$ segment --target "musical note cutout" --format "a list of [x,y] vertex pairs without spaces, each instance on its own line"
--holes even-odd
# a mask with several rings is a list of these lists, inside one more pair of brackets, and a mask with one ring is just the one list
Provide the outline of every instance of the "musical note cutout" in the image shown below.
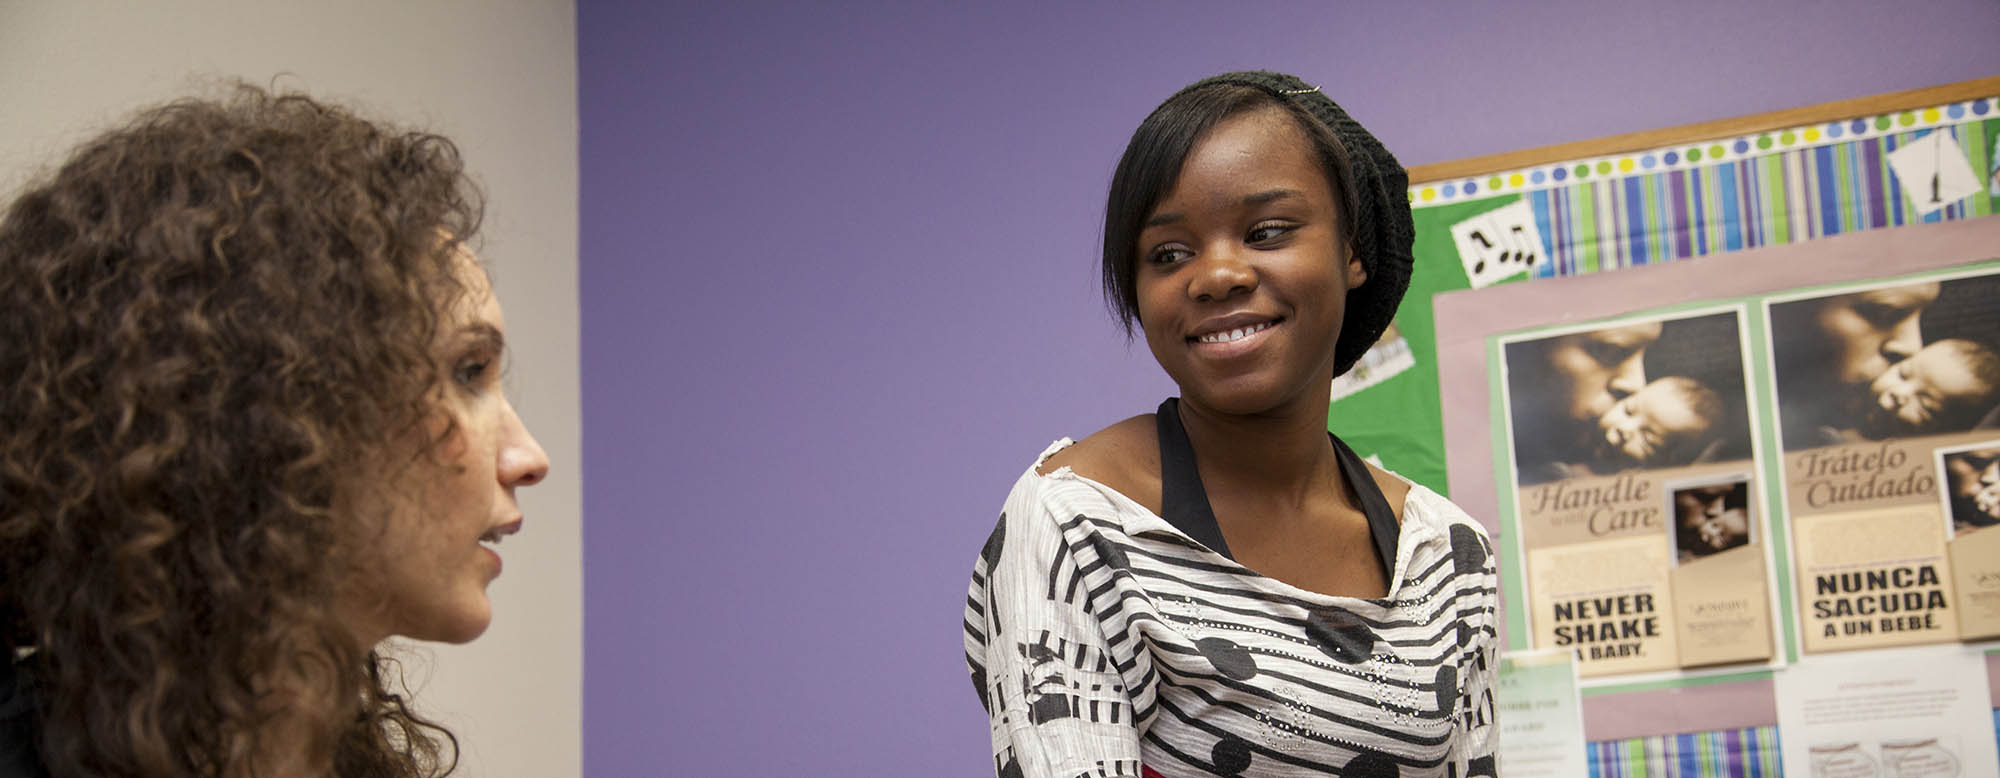
[[1454,225],[1451,231],[1467,276],[1475,290],[1530,271],[1545,260],[1547,251],[1536,224],[1533,209],[1525,200],[1478,215]]
[[1964,151],[1950,134],[1942,131],[1934,131],[1927,136],[1910,141],[1888,155],[1888,161],[1901,186],[1906,199],[1918,216],[1924,216],[1979,192],[1981,187],[1978,175],[1974,172]]

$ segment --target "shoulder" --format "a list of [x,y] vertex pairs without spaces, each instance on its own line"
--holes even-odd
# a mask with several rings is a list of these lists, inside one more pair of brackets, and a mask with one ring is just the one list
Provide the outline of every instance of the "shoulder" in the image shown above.
[[[1009,549],[1017,546],[1014,540],[1029,537],[1040,538],[1039,545],[1067,543],[1062,537],[1078,515],[1122,525],[1138,517],[1158,498],[1157,451],[1148,458],[1151,464],[1133,463],[1121,454],[1142,449],[1134,437],[1141,434],[1151,441],[1151,415],[1125,420],[1079,441],[1063,438],[1051,443],[1015,481],[1006,496],[994,533],[995,538],[1004,536]],[[1135,489],[1142,489],[1148,466],[1152,474],[1152,498],[1146,503],[1130,496]],[[997,562],[1000,554],[990,552],[995,541],[989,539],[989,562]]]
[[1413,484],[1399,475],[1369,463],[1365,463],[1375,483],[1400,524],[1405,519],[1405,507],[1409,499]]
[[974,602],[985,600],[989,592],[1009,593],[1003,598],[1020,599],[1042,590],[1057,573],[1080,575],[1080,566],[1098,558],[1102,549],[1127,543],[1135,528],[1145,526],[1149,519],[1142,506],[1093,477],[1076,471],[1079,466],[1091,468],[1087,474],[1113,472],[1095,467],[1102,452],[1099,445],[1106,442],[1099,433],[1081,444],[1065,438],[1052,443],[1015,482],[975,565],[971,595]]
[[1419,484],[1410,484],[1406,487],[1408,493],[1406,522],[1421,525],[1433,537],[1444,543],[1442,550],[1451,555],[1456,563],[1452,567],[1459,573],[1470,573],[1486,579],[1497,576],[1497,562],[1492,534],[1487,526],[1447,498]]
[[1126,419],[1103,429],[1070,446],[1044,458],[1033,471],[1045,476],[1064,468],[1116,491],[1133,501],[1157,513],[1160,507],[1161,477],[1157,432],[1154,415],[1144,414]]

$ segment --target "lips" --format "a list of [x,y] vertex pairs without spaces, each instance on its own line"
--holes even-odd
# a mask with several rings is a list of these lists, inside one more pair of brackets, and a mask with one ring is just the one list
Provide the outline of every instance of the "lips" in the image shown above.
[[479,543],[496,547],[504,537],[519,532],[523,525],[523,519],[518,518],[510,522],[492,527],[478,538]]
[[1249,313],[1238,313],[1212,318],[1204,321],[1192,330],[1186,340],[1192,343],[1209,344],[1226,344],[1241,341],[1282,323],[1283,318]]
[[1199,343],[1225,343],[1237,341],[1275,325],[1275,321],[1267,323],[1207,334],[1196,338]]

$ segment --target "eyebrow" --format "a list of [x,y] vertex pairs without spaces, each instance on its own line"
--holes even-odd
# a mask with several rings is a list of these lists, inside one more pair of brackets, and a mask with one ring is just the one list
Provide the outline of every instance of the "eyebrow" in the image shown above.
[[1622,331],[1610,331],[1612,332],[1593,333],[1598,336],[1590,339],[1594,342],[1604,346],[1622,349],[1630,349],[1643,343],[1648,343],[1652,342],[1637,333]]
[[[1256,206],[1289,199],[1304,199],[1304,194],[1296,189],[1280,188],[1249,194],[1240,199],[1239,204],[1246,206]],[[1165,212],[1155,214],[1144,221],[1141,229],[1167,225],[1185,219],[1185,214],[1178,212]]]
[[505,351],[505,338],[503,333],[492,325],[482,322],[478,322],[466,326],[461,331],[460,339],[465,342],[467,347],[490,348],[495,351]]

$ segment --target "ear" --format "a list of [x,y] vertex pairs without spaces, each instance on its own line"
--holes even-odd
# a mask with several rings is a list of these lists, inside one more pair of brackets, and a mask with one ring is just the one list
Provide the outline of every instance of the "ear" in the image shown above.
[[1347,262],[1346,273],[1347,287],[1351,290],[1363,285],[1368,280],[1368,274],[1365,264],[1353,249],[1352,244],[1348,243],[1343,247]]

